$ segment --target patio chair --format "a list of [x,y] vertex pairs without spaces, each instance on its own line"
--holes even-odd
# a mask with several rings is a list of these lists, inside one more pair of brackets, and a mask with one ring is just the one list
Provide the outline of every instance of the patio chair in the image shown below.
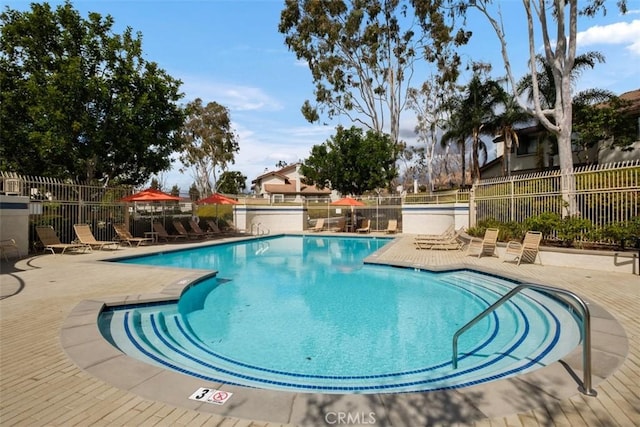
[[212,234],[213,235],[220,234],[224,234],[224,233],[213,220],[206,220],[206,221],[208,228],[208,232]]
[[57,249],[61,250],[61,254],[64,254],[67,250],[72,251],[79,250],[81,249],[84,253],[88,248],[91,252],[91,246],[80,243],[62,243],[52,226],[36,226],[36,233],[43,246],[43,250],[49,250],[53,255]]
[[397,231],[397,224],[398,224],[396,219],[391,219],[388,221],[388,225],[386,230],[384,231],[389,234],[396,233]]
[[208,238],[213,236],[217,234],[219,234],[219,232],[217,233],[213,231],[203,231],[197,222],[193,219],[189,219],[188,222],[190,228],[192,233],[203,237],[204,238]]
[[15,239],[11,238],[12,239],[6,239],[0,240],[0,252],[6,261],[8,261],[7,252],[15,252],[18,258],[21,258],[21,255]]
[[451,237],[455,234],[455,227],[452,223],[446,230],[439,234],[419,234],[414,238],[417,240],[438,240],[447,239]]
[[89,246],[92,248],[96,248],[101,250],[108,246],[114,246],[116,250],[119,246],[119,242],[115,241],[102,241],[96,240],[88,224],[74,224],[73,227],[78,240],[81,243]]
[[154,222],[153,225],[154,230],[157,234],[158,239],[161,239],[167,242],[171,240],[175,242],[179,239],[183,239],[187,237],[187,236],[180,234],[169,234],[161,223],[157,222]]
[[[513,261],[517,260],[517,265],[524,261],[525,262],[535,263],[535,259],[539,258],[539,246],[542,239],[542,233],[538,231],[527,231],[523,240],[522,243],[517,241],[509,241],[506,246],[505,257],[502,262],[507,261],[507,257],[514,257]],[[539,263],[542,265],[541,258]]]
[[483,239],[477,238],[472,238],[467,249],[467,255],[477,255],[479,259],[481,256],[486,255],[494,256],[497,244],[497,241],[499,232],[499,228],[487,228],[484,235]]
[[324,228],[325,222],[324,218],[321,218],[317,219],[314,227],[309,229],[309,231],[316,232],[322,231]]
[[364,219],[361,225],[361,227],[356,229],[356,232],[359,233],[369,233],[370,231],[370,224],[371,220],[369,219]]
[[415,238],[414,243],[417,249],[440,250],[462,250],[465,244],[464,240],[462,238],[463,228],[461,228],[454,233],[454,234],[450,236],[445,238],[428,240]]
[[173,223],[175,229],[179,234],[184,236],[190,239],[195,239],[202,238],[206,237],[202,234],[199,234],[187,231],[182,222],[178,220],[174,220]]
[[346,227],[346,219],[341,217],[336,225],[336,226],[330,228],[330,231],[337,232],[344,232]]
[[121,243],[127,243],[131,248],[134,243],[136,247],[144,243],[153,243],[153,238],[149,238],[133,237],[127,228],[125,224],[113,224],[114,229]]

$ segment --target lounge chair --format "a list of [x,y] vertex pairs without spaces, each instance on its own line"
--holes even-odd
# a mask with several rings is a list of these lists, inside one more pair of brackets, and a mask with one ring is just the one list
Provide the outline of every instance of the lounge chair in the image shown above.
[[185,236],[186,238],[193,239],[203,238],[205,237],[203,234],[199,235],[199,234],[187,231],[182,222],[178,220],[174,220],[173,223],[175,229],[178,233],[179,234]]
[[346,219],[341,217],[336,225],[336,226],[330,228],[330,231],[337,232],[344,232],[346,227]]
[[127,244],[132,247],[134,243],[136,247],[144,243],[153,243],[153,238],[149,238],[133,237],[127,228],[125,224],[114,224],[113,226],[116,233],[121,243],[123,242]]
[[80,243],[62,243],[58,237],[52,226],[36,226],[36,232],[40,241],[42,242],[44,251],[49,250],[53,255],[57,249],[61,250],[61,254],[64,254],[68,249],[69,251],[82,250],[84,253],[87,249],[91,251],[92,248],[88,245]]
[[116,241],[102,241],[96,240],[88,224],[74,224],[73,227],[78,240],[81,243],[89,246],[93,249],[96,248],[101,250],[106,247],[111,246],[117,249],[120,243]]
[[309,229],[309,231],[316,232],[322,231],[324,229],[324,225],[325,221],[324,218],[320,218],[316,220],[316,223],[314,227]]
[[168,242],[169,240],[176,241],[179,239],[183,239],[187,237],[187,236],[179,234],[175,235],[169,234],[161,223],[157,222],[154,222],[153,225],[154,230],[157,234],[158,239],[161,239]]
[[497,241],[499,232],[499,228],[487,228],[484,235],[483,239],[476,238],[472,238],[467,249],[467,255],[477,255],[479,259],[481,256],[486,255],[494,256],[497,244]]
[[217,234],[219,234],[219,232],[217,233],[213,231],[209,232],[210,231],[203,231],[195,220],[191,219],[188,222],[190,228],[192,233],[196,235],[201,236],[204,238],[208,238],[213,236]]
[[370,224],[371,220],[369,219],[364,219],[361,225],[361,227],[356,229],[356,232],[359,233],[369,233],[370,231]]
[[222,232],[216,223],[212,220],[206,220],[206,221],[208,228],[208,232],[214,235],[217,234],[224,234],[224,232]]
[[12,239],[6,239],[0,240],[0,252],[6,261],[8,261],[7,252],[15,252],[18,258],[21,258],[21,255],[15,239],[11,238]]
[[385,232],[390,234],[392,233],[396,233],[397,231],[397,221],[396,219],[392,219],[388,221],[388,225],[386,230],[385,231]]
[[440,239],[434,239],[430,240],[422,239],[415,239],[414,244],[416,245],[416,249],[443,250],[462,250],[465,244],[461,237],[464,229],[462,227],[452,235],[448,237]]
[[[524,261],[525,262],[535,263],[535,259],[539,258],[539,246],[542,239],[542,233],[538,231],[528,231],[525,235],[522,243],[515,241],[509,241],[507,244],[505,254],[505,258],[503,262],[507,260],[506,257],[514,257],[513,260],[517,260],[517,265]],[[541,259],[539,264],[542,264]]]
[[447,239],[451,237],[455,234],[455,226],[452,224],[443,232],[439,234],[419,234],[414,238],[417,240],[440,240]]

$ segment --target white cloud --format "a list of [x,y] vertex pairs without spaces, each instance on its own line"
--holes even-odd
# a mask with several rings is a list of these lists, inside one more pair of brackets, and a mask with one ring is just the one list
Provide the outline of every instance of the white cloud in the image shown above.
[[625,45],[627,49],[635,55],[640,55],[640,20],[634,20],[630,22],[620,22],[612,24],[600,26],[594,26],[584,31],[578,33],[577,38],[577,43],[580,48],[590,45],[601,44],[608,44]]
[[214,101],[228,108],[232,111],[277,111],[283,108],[282,104],[276,99],[270,96],[260,88],[233,84],[218,83],[199,77],[192,76],[188,78],[180,77],[183,81],[182,89],[185,94],[185,99],[189,101],[199,97],[206,103]]

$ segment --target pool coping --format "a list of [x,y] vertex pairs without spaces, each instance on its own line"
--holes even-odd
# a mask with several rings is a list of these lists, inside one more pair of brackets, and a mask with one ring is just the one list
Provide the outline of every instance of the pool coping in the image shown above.
[[[534,371],[509,378],[458,389],[414,393],[342,394],[320,394],[257,389],[213,383],[144,363],[122,353],[103,338],[97,324],[98,315],[105,306],[176,300],[186,287],[216,272],[204,270],[189,270],[181,279],[169,284],[159,293],[85,300],[76,305],[64,321],[60,334],[61,345],[68,356],[82,370],[118,388],[130,391],[142,397],[193,410],[241,419],[301,425],[336,424],[326,414],[348,413],[362,421],[372,421],[384,425],[406,424],[408,419],[417,424],[469,422],[523,412],[568,398],[579,393],[583,371],[581,346],[575,349],[559,361]],[[623,328],[613,316],[593,301],[587,301],[591,312],[592,364],[592,386],[594,387],[614,373],[623,362],[628,352],[628,341]],[[418,268],[428,271],[473,270],[502,276],[512,280],[530,282],[530,278],[521,277],[494,269],[460,263],[434,267],[422,264],[383,261],[381,255],[395,245],[394,241],[367,258],[366,262],[406,268]],[[230,400],[222,406],[188,399],[201,386],[234,393]],[[532,399],[513,399],[515,395],[531,395]]]

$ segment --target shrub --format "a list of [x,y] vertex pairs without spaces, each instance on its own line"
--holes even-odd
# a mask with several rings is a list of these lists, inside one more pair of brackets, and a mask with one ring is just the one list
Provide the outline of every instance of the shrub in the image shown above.
[[524,221],[524,229],[532,231],[540,231],[545,239],[552,235],[555,230],[557,230],[562,219],[558,214],[551,212],[544,212],[539,215],[530,217]]
[[611,223],[604,227],[600,232],[599,238],[609,240],[623,250],[626,246],[633,246],[637,245],[640,238],[640,215],[628,221],[624,222]]
[[579,216],[569,216],[562,219],[558,225],[557,234],[558,238],[562,241],[564,245],[568,247],[573,245],[583,234],[591,232],[592,228],[592,223],[588,220]]

